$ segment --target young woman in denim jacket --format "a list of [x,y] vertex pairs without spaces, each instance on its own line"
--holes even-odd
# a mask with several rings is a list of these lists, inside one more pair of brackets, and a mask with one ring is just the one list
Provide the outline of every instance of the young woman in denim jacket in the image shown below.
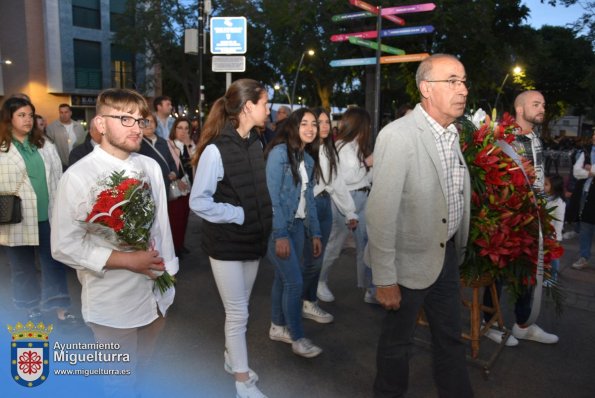
[[290,343],[295,354],[309,358],[319,355],[323,351],[305,337],[302,322],[302,292],[303,288],[302,257],[305,239],[312,239],[312,250],[315,258],[321,254],[320,230],[313,193],[314,181],[314,161],[304,148],[316,141],[318,130],[316,117],[311,110],[305,108],[294,111],[280,127],[278,133],[265,151],[267,183],[273,208],[273,229],[268,246],[268,257],[275,267],[275,274],[272,289],[272,322],[269,334],[270,339]]

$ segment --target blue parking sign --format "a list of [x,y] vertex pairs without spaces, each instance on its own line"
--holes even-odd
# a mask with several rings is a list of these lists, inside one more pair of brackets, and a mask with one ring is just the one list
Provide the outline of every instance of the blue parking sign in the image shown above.
[[210,50],[212,54],[245,54],[247,51],[247,19],[244,17],[212,17],[210,21]]

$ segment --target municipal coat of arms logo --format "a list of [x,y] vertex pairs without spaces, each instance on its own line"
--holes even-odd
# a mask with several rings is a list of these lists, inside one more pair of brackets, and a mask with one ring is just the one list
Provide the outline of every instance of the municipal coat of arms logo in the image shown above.
[[43,321],[35,325],[31,320],[24,325],[19,322],[14,326],[8,325],[8,331],[12,334],[11,349],[11,371],[13,379],[19,384],[26,387],[36,387],[45,381],[49,374],[49,335],[53,329],[53,325],[49,324],[47,328]]

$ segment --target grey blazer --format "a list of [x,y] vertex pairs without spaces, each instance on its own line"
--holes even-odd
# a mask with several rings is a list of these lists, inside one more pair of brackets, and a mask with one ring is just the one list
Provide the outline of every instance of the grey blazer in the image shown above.
[[[69,165],[69,153],[68,138],[66,130],[59,120],[57,120],[47,126],[46,132],[49,137],[53,140],[62,163],[64,169]],[[83,143],[86,135],[83,126],[79,123],[73,120],[74,131],[76,138],[73,148]]]
[[[434,137],[418,103],[413,112],[387,125],[379,134],[374,151],[374,178],[366,210],[368,236],[367,263],[371,265],[374,285],[387,285],[397,283],[410,289],[423,289],[435,282],[442,268],[448,236],[447,227],[448,216],[444,175]],[[463,259],[469,231],[470,209],[470,186],[469,173],[458,144],[456,148],[460,163],[460,167],[464,168],[464,209],[462,222],[455,236],[455,243],[459,264]]]

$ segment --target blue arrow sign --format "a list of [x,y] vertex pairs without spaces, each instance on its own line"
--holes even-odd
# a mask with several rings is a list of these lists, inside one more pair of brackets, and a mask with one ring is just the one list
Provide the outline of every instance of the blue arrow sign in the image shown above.
[[376,64],[376,59],[375,57],[371,57],[369,58],[344,59],[338,60],[333,60],[330,62],[330,66],[333,67],[357,66],[365,65],[369,65]]
[[434,27],[431,25],[425,25],[423,26],[410,27],[402,28],[386,29],[381,31],[381,37],[402,36],[406,35],[425,34],[434,32]]
[[212,17],[210,25],[211,32],[210,37],[210,49],[212,54],[245,54],[247,51],[247,19],[244,17]]

